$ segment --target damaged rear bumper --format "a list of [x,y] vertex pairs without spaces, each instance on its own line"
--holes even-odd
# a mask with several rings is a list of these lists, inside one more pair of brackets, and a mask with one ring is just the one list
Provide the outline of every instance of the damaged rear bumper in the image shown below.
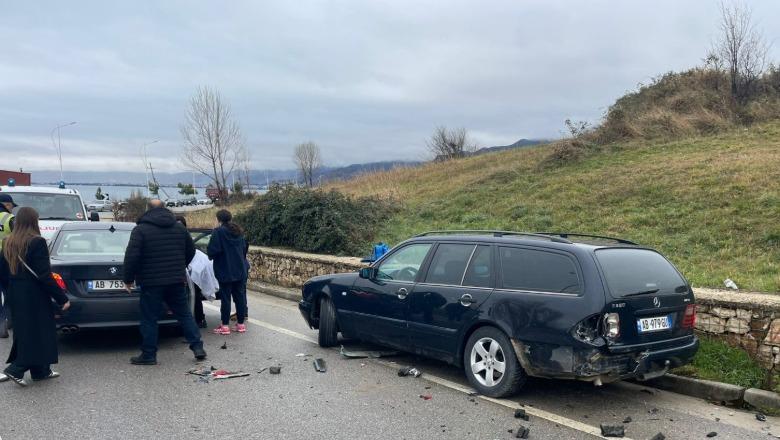
[[672,346],[660,347],[629,352],[611,353],[602,348],[578,348],[537,343],[526,343],[511,339],[518,358],[525,371],[531,376],[560,379],[572,379],[592,382],[597,385],[627,379],[647,380],[664,374],[669,369],[689,363],[698,349],[700,343],[694,335]]

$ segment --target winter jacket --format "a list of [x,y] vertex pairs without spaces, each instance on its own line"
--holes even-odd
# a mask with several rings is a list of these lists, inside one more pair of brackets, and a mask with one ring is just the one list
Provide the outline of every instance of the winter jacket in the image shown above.
[[126,283],[137,282],[142,288],[146,286],[159,286],[186,283],[186,268],[195,255],[195,248],[191,235],[183,225],[177,222],[173,213],[165,208],[153,208],[140,217],[132,233],[125,253],[124,266],[124,279]]
[[208,256],[214,263],[214,270],[217,280],[221,283],[243,281],[247,278],[246,257],[248,250],[248,245],[245,239],[241,234],[239,229],[234,226],[229,224],[225,225],[224,224],[213,230],[208,246],[207,251]]
[[58,355],[56,325],[52,300],[61,306],[69,300],[53,278],[51,271],[49,254],[46,240],[40,237],[35,237],[30,241],[24,261],[32,272],[19,263],[16,274],[11,274],[7,263],[0,253],[0,285],[5,286],[6,303],[13,317],[13,343],[7,362],[25,366],[42,366],[58,363]]

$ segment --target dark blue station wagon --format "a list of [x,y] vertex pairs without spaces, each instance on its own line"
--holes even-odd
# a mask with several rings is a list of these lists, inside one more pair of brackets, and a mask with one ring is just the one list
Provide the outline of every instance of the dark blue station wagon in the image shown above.
[[422,234],[400,244],[378,261],[356,273],[336,274],[312,278],[304,285],[299,309],[310,327],[319,329],[319,344],[326,347],[337,344],[339,331],[345,338],[355,338],[441,360],[463,367],[472,386],[484,395],[498,397],[515,394],[529,376],[590,381],[597,385],[629,378],[644,380],[662,375],[672,368],[688,363],[699,348],[694,332],[696,311],[692,288],[678,270],[660,253],[625,240],[574,234],[538,234],[496,231],[441,231]]

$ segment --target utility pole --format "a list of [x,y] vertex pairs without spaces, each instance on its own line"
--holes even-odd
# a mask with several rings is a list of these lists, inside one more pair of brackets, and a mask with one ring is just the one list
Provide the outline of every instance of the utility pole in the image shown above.
[[51,131],[50,136],[52,139],[53,144],[54,142],[54,131],[57,130],[57,141],[54,147],[57,149],[58,159],[59,159],[60,175],[61,181],[64,181],[63,165],[62,161],[61,138],[61,128],[68,126],[74,125],[78,122],[73,121],[73,122],[58,125]]

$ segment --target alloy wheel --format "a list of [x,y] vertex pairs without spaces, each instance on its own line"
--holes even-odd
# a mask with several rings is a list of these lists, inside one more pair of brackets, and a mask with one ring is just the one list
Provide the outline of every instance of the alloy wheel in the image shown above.
[[488,387],[492,387],[498,384],[503,378],[506,367],[506,360],[500,344],[495,340],[489,337],[485,337],[478,340],[473,346],[470,355],[470,364],[472,373],[478,382],[484,386]]

